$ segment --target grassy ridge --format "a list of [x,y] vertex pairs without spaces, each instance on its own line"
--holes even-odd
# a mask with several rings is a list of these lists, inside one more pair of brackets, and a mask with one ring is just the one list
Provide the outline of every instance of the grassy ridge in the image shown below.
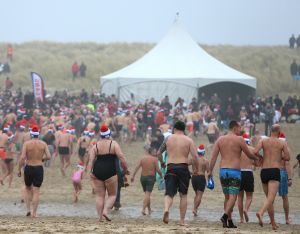
[[[119,69],[131,63],[142,56],[153,47],[153,44],[133,43],[129,44],[125,43],[99,44],[95,43],[57,43],[39,41],[20,44],[14,44],[14,60],[11,66],[12,73],[10,75],[16,87],[22,87],[27,90],[31,88],[30,76],[29,75],[31,71],[35,71],[41,74],[45,80],[46,89],[50,91],[67,89],[70,90],[79,90],[84,87],[86,90],[99,89],[99,77]],[[291,61],[295,58],[300,64],[300,51],[295,49],[293,50],[283,46],[275,46],[271,47],[263,46],[231,46],[223,45],[211,46],[203,45],[203,48],[209,53],[228,65],[238,70],[253,76],[257,78],[258,86],[257,93],[260,95],[272,95],[276,93],[287,94],[299,92],[299,88],[296,87],[295,82],[291,79],[289,70]],[[87,66],[87,79],[82,79],[72,80],[71,71],[71,65],[75,60],[80,64],[83,60]],[[2,43],[0,46],[0,62],[5,62],[6,48],[6,44]],[[1,86],[6,78],[2,75],[0,79]]]

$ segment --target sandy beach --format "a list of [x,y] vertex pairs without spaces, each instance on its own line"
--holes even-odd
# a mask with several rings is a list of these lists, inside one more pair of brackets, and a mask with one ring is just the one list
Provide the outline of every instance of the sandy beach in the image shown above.
[[[90,179],[86,176],[83,181],[83,190],[78,203],[74,205],[72,195],[73,189],[71,181],[72,170],[78,161],[76,155],[72,159],[72,168],[68,169],[66,177],[62,177],[58,168],[60,160],[55,159],[55,164],[50,168],[45,168],[45,179],[41,191],[41,200],[38,212],[39,218],[33,219],[24,217],[26,212],[25,205],[21,203],[20,192],[24,180],[15,176],[12,187],[7,189],[7,184],[0,187],[0,215],[1,219],[0,228],[0,233],[126,233],[224,233],[261,233],[272,232],[271,226],[267,224],[268,220],[267,214],[263,217],[266,224],[263,228],[258,226],[255,213],[262,204],[264,197],[259,176],[260,169],[255,170],[255,188],[254,199],[249,213],[250,223],[240,225],[237,208],[235,207],[233,220],[237,223],[238,229],[222,229],[219,219],[223,212],[223,196],[218,178],[218,170],[215,168],[214,175],[216,185],[214,191],[206,190],[203,197],[198,218],[193,218],[191,210],[194,193],[190,186],[188,197],[189,207],[187,213],[187,219],[188,227],[181,227],[177,224],[179,218],[178,205],[179,197],[175,198],[168,225],[162,224],[163,202],[164,192],[155,188],[152,195],[152,205],[154,212],[149,216],[142,216],[140,212],[142,203],[143,195],[139,180],[122,190],[122,196],[121,200],[122,206],[120,210],[111,212],[112,222],[108,223],[99,223],[97,217],[94,197],[91,192]],[[293,171],[293,184],[289,191],[290,209],[292,225],[285,225],[281,198],[277,196],[275,203],[276,219],[280,226],[276,233],[300,233],[300,180],[297,175],[297,171]],[[300,125],[292,124],[283,124],[283,130],[286,134],[288,142],[292,152],[292,166],[295,161],[295,157],[300,151],[299,139]],[[143,154],[143,142],[133,142],[135,143],[121,145],[129,164],[130,171],[132,172],[138,160]],[[208,144],[205,136],[195,139],[196,144],[203,143]],[[210,150],[208,150],[206,158],[210,158]]]

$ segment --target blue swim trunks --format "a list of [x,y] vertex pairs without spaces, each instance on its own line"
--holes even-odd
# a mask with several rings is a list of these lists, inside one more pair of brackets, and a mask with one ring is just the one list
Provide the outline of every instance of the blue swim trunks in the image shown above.
[[224,168],[220,168],[220,170],[219,174],[222,187],[224,195],[225,194],[238,194],[240,193],[241,179],[241,171],[237,169]]
[[284,196],[288,194],[288,175],[286,170],[282,170],[281,168],[280,173],[280,182],[278,191],[279,195],[280,196]]

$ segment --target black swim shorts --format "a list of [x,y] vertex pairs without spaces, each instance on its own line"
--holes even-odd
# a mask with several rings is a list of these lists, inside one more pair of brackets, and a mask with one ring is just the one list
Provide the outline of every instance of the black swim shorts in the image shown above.
[[191,176],[190,175],[187,164],[182,163],[180,164],[168,164],[167,167],[167,171],[165,176],[165,180],[166,188],[165,195],[167,195],[171,197],[173,197],[176,195],[177,191],[182,195],[186,195],[188,191],[189,184]]
[[250,192],[254,192],[254,179],[253,172],[251,171],[245,171],[241,170],[241,182],[240,191]]
[[204,175],[193,175],[192,178],[192,185],[195,192],[199,191],[204,192],[206,185],[206,179]]
[[280,182],[280,169],[278,168],[265,168],[261,170],[261,175],[260,173],[262,183],[265,184],[267,184],[270,180],[271,182],[271,180]]
[[41,187],[42,183],[43,183],[43,179],[44,173],[43,166],[32,166],[26,165],[24,169],[24,178],[25,184],[28,188],[29,187],[33,185],[35,187]]

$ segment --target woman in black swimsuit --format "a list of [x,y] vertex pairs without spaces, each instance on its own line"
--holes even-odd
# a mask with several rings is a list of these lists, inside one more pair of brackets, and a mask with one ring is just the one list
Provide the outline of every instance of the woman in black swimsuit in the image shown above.
[[[111,132],[106,125],[102,125],[100,132],[101,139],[96,143],[93,147],[90,152],[90,156],[88,168],[91,173],[92,182],[94,186],[96,197],[96,208],[101,222],[103,217],[108,221],[111,221],[107,215],[108,210],[112,208],[116,199],[118,180],[117,175],[116,162],[117,158],[119,158],[126,171],[127,169],[127,165],[124,154],[122,152],[118,143],[112,140],[111,139]],[[105,202],[105,197],[107,191],[108,197]]]

